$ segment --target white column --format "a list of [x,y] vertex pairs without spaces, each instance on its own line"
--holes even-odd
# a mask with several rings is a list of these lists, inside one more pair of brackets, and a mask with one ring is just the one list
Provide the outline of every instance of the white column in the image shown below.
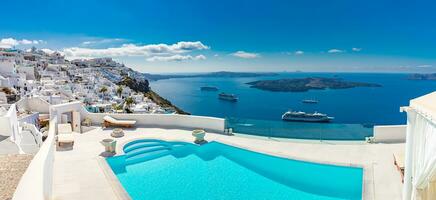
[[407,112],[407,124],[406,143],[405,162],[405,166],[403,192],[403,200],[409,200],[411,199],[412,187],[412,162],[413,150],[412,152],[413,146],[413,128],[415,121],[416,114],[414,110],[410,109]]

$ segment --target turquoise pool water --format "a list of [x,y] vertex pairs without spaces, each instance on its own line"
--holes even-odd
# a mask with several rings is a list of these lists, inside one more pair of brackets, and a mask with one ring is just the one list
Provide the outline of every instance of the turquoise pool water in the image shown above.
[[211,142],[201,146],[180,142],[168,142],[157,140],[136,140],[124,146],[124,155],[108,158],[107,161],[115,174],[132,199],[136,200],[157,199],[287,199],[361,199],[362,192],[363,169],[354,167],[345,167],[312,163],[276,157],[242,149],[216,142]]

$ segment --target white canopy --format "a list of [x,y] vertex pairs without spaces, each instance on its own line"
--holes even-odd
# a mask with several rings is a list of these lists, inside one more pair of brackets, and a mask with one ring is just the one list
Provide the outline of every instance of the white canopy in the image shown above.
[[406,147],[406,158],[405,179],[403,199],[434,199],[436,196],[436,121],[436,91],[427,95],[414,99],[410,101],[410,108],[407,112],[408,121]]

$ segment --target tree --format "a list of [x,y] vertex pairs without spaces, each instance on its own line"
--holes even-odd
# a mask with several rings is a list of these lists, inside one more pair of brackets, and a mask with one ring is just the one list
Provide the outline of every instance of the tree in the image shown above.
[[106,93],[108,91],[107,87],[103,86],[100,90],[101,93]]
[[130,107],[134,102],[132,97],[127,97],[125,101],[126,106],[130,108]]
[[117,104],[113,104],[112,107],[114,110],[122,110],[123,108],[122,104],[118,104],[117,106]]
[[120,97],[123,90],[123,87],[121,86],[119,86],[116,91],[116,92],[118,95]]

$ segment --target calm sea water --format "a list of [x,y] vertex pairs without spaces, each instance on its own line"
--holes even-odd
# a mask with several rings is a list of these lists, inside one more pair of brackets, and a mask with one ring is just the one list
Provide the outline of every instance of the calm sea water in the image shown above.
[[[334,123],[359,124],[399,124],[407,122],[405,114],[399,112],[399,107],[408,105],[409,100],[436,90],[436,81],[425,81],[407,80],[407,74],[346,73],[282,73],[278,76],[241,78],[183,78],[162,80],[151,82],[151,88],[184,110],[193,114],[220,117],[231,117],[251,119],[280,121],[282,114],[288,110],[317,111],[335,117]],[[306,92],[278,92],[264,91],[250,87],[246,83],[251,81],[271,79],[315,77],[338,77],[350,81],[357,81],[382,84],[382,87],[366,87],[332,90],[313,90]],[[219,100],[216,95],[220,92],[233,93],[239,96],[239,101],[235,103]],[[215,86],[219,88],[219,92],[207,92],[199,90],[201,86]],[[304,104],[300,101],[304,99],[316,99],[321,101],[317,104]]]

